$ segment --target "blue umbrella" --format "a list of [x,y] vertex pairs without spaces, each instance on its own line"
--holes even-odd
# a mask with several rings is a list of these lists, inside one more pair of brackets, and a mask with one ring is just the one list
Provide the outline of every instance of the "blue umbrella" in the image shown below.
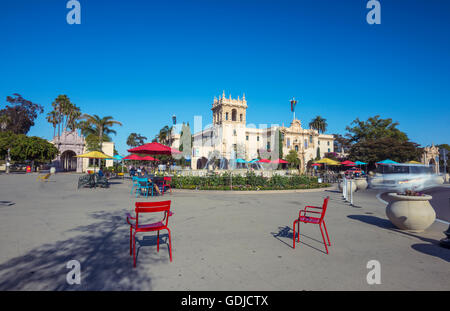
[[379,162],[376,162],[376,164],[399,164],[399,163],[389,159],[384,160]]
[[238,158],[237,160],[236,158],[236,163],[248,163],[246,161],[240,158]]
[[367,163],[360,161],[355,161],[354,163],[357,165],[366,165]]

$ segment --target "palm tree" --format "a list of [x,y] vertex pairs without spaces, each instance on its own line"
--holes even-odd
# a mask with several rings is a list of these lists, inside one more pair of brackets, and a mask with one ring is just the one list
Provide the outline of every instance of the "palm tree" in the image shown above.
[[53,137],[57,136],[56,135],[56,128],[58,124],[58,115],[56,111],[55,110],[48,112],[46,119],[49,123],[51,123],[54,129],[54,133]]
[[111,129],[112,126],[116,124],[122,126],[121,122],[114,120],[112,116],[108,116],[101,118],[97,115],[83,114],[79,119],[83,120],[79,125],[82,131],[82,134],[86,137],[90,135],[94,135],[98,137],[99,147],[101,149],[102,144],[105,140],[105,137],[109,139],[109,134],[116,134],[115,130]]
[[169,140],[170,142],[171,131],[171,127],[170,129],[167,125],[162,128],[157,136],[158,141],[163,144],[166,144]]
[[143,145],[147,137],[145,137],[139,134],[135,133],[132,133],[128,136],[126,144],[130,146],[131,147],[135,147],[141,145]]
[[326,130],[327,126],[326,119],[323,118],[319,116],[316,116],[309,124],[310,128],[317,130],[320,133],[324,133]]

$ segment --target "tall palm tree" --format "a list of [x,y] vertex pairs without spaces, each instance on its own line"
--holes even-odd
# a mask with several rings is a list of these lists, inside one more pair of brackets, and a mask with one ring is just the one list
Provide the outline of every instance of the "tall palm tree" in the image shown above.
[[92,134],[98,137],[99,146],[101,150],[101,145],[104,140],[104,136],[109,138],[108,134],[116,134],[116,131],[110,128],[114,125],[122,126],[121,122],[114,120],[112,116],[108,116],[101,118],[97,115],[83,114],[80,118],[81,120],[80,125],[83,135],[86,136]]
[[316,116],[309,124],[310,128],[317,130],[319,133],[323,133],[325,132],[328,125],[326,122],[326,119],[323,118],[319,116]]
[[162,128],[157,136],[158,140],[161,144],[167,144],[167,143],[169,140],[171,133],[171,127],[170,129],[167,125]]
[[126,144],[131,147],[136,147],[140,145],[143,145],[147,137],[145,137],[139,134],[135,133],[132,133],[128,136]]
[[51,123],[54,129],[54,133],[53,137],[57,136],[56,135],[56,128],[58,124],[58,115],[56,111],[55,110],[48,112],[46,119],[49,123]]

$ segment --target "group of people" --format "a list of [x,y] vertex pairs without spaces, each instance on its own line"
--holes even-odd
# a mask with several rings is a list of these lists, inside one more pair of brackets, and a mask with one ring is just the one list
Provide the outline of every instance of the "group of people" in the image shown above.
[[151,178],[152,178],[149,174],[145,167],[138,167],[137,169],[132,166],[129,169],[129,173],[130,177],[135,177],[144,178],[148,180],[148,182],[152,183],[154,188],[158,194],[161,194],[161,190],[155,182],[154,184]]

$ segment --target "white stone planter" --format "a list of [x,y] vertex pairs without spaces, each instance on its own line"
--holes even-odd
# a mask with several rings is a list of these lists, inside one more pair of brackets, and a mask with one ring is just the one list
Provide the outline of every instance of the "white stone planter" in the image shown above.
[[368,184],[365,178],[357,178],[354,180],[358,190],[363,190],[367,189],[368,185]]
[[425,230],[435,221],[436,215],[434,210],[428,201],[432,199],[432,196],[427,195],[423,196],[411,196],[399,195],[395,193],[391,193],[387,194],[393,199],[386,208],[386,215],[393,224],[400,229],[412,232],[421,232]]

